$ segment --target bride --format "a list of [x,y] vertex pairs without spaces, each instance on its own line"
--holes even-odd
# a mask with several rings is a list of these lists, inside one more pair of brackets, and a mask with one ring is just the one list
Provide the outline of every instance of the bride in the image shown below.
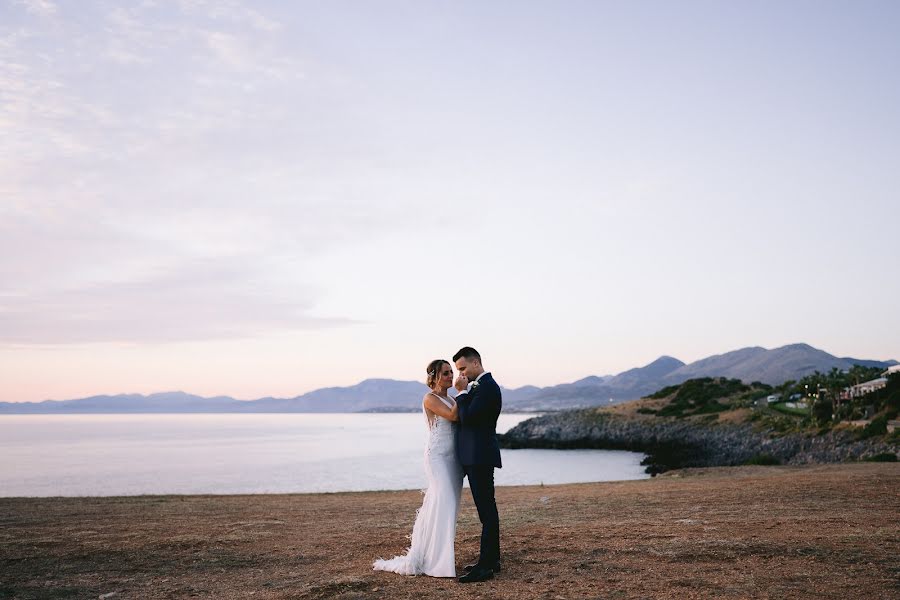
[[377,559],[373,564],[374,569],[394,572],[406,575],[424,574],[435,577],[456,577],[454,542],[463,475],[462,468],[457,457],[455,431],[458,419],[458,408],[455,401],[446,394],[452,384],[453,374],[450,363],[440,359],[431,362],[427,368],[427,384],[431,389],[423,398],[423,407],[429,432],[424,460],[427,483],[423,504],[417,512],[411,538],[411,544],[406,553],[388,560]]

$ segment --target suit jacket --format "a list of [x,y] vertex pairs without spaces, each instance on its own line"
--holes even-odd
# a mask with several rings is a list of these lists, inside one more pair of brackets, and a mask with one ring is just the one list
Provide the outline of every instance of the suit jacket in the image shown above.
[[485,373],[467,393],[458,395],[456,399],[459,406],[459,426],[457,430],[457,454],[461,464],[465,466],[485,465],[502,468],[499,445],[496,435],[496,423],[502,408],[501,390],[490,373]]

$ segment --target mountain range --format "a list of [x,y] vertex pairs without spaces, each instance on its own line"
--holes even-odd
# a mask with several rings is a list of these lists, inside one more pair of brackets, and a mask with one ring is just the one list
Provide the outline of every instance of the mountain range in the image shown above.
[[[645,366],[628,370],[616,375],[592,376],[570,383],[546,387],[527,386],[503,390],[504,410],[521,412],[557,410],[621,402],[641,398],[664,387],[700,377],[726,377],[777,385],[791,379],[796,380],[817,371],[826,372],[834,368],[845,370],[855,364],[883,368],[897,364],[896,360],[883,361],[837,357],[805,344],[794,344],[772,349],[750,347],[708,357],[688,364],[669,356],[663,356]],[[137,413],[283,413],[403,412],[420,410],[421,396],[428,390],[423,383],[385,379],[368,379],[354,386],[322,388],[293,398],[264,398],[246,401],[224,396],[207,398],[179,392],[170,392],[147,395],[127,394],[94,396],[75,400],[32,402],[0,402],[0,414]]]

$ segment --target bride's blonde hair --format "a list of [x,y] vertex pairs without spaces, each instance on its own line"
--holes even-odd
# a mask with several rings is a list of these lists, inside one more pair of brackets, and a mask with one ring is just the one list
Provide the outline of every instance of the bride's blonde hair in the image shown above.
[[439,376],[439,372],[444,364],[450,365],[450,363],[443,359],[436,359],[429,363],[426,369],[427,376],[426,381],[426,385],[432,389]]

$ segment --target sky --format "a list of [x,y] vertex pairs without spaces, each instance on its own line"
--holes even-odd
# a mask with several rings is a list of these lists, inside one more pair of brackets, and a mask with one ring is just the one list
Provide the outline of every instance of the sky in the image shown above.
[[668,354],[687,362],[740,348],[805,342],[835,355],[900,360],[897,210],[900,171],[900,4],[891,1],[627,2],[291,2],[223,0],[94,1],[0,0],[0,402],[181,390],[205,396],[290,397],[321,387],[352,385],[366,378],[423,379],[427,362],[473,345],[502,386],[550,385],[627,370]]

